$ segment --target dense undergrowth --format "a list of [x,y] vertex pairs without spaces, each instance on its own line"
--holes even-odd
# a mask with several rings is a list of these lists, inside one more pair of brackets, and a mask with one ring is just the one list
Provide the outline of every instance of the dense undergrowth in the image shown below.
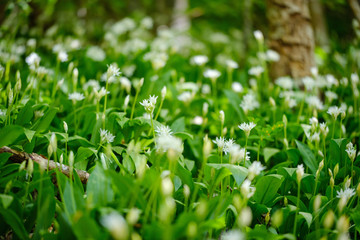
[[[154,37],[151,17],[136,21],[126,17],[121,21],[105,25],[103,41],[96,45],[74,36],[62,35],[53,27],[44,34],[31,37],[5,38],[0,39],[0,90],[0,147],[7,146],[20,151],[33,152],[59,163],[55,169],[49,169],[49,165],[39,165],[30,160],[15,164],[9,153],[0,153],[0,235],[17,239],[207,239],[321,239],[357,239],[360,229],[360,210],[359,159],[356,149],[359,139],[360,124],[358,63],[353,55],[336,55],[331,69],[324,64],[312,69],[312,76],[297,80],[285,77],[273,81],[269,79],[268,64],[278,60],[278,54],[267,48],[261,32],[257,31],[253,40],[258,50],[240,68],[230,51],[222,52],[238,40],[230,36],[215,34],[205,43],[186,33],[180,33],[168,28],[159,28]],[[87,171],[91,175],[83,184],[74,169]],[[70,179],[62,173],[64,166],[70,166]]]

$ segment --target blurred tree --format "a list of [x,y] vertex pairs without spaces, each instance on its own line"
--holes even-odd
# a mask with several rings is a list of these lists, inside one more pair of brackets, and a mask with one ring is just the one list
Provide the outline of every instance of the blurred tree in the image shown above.
[[282,76],[289,76],[297,78],[311,75],[310,69],[314,65],[314,41],[313,30],[311,24],[311,19],[309,9],[309,0],[267,0],[267,15],[269,22],[269,47],[277,51],[280,55],[280,61],[274,62],[271,66],[270,73],[273,79]]
[[319,0],[311,0],[310,3],[310,7],[312,22],[313,27],[315,36],[315,41],[316,45],[322,48],[326,51],[330,50],[329,49],[329,42],[328,31],[326,22],[324,14],[324,10],[322,2]]

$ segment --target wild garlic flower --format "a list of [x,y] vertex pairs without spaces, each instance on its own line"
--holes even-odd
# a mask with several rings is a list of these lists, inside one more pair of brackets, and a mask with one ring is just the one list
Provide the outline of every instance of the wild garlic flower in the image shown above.
[[39,66],[41,58],[40,59],[39,55],[34,52],[32,53],[27,57],[26,58],[25,60],[27,64],[28,64],[30,68],[34,67],[35,68]]
[[233,82],[231,86],[233,91],[237,93],[239,93],[243,92],[243,85],[242,87],[241,83],[237,82]]
[[230,157],[230,162],[233,164],[239,163],[243,161],[245,156],[246,160],[250,160],[249,151],[248,153],[247,151],[245,155],[245,149],[240,147],[240,145],[236,144],[232,144],[232,145],[228,150]]
[[213,81],[214,81],[218,78],[219,78],[221,74],[218,70],[212,69],[208,69],[206,70],[205,70],[204,74],[203,72],[204,77],[211,79]]
[[303,79],[302,77],[302,82],[305,87],[306,90],[309,91],[313,90],[316,86],[316,84],[315,80],[311,77],[304,77]]
[[244,131],[244,132],[247,138],[248,136],[249,138],[250,132],[256,125],[255,123],[251,122],[247,123],[243,123],[237,126],[243,131]]
[[349,142],[346,146],[347,149],[345,151],[347,152],[348,156],[351,160],[352,161],[354,161],[356,156],[356,150],[353,145],[352,142]]
[[346,202],[353,196],[355,195],[355,189],[351,188],[347,188],[347,187],[343,189],[342,189],[339,191],[337,191],[337,198],[345,198],[346,200]]
[[251,181],[249,179],[245,179],[241,186],[241,192],[243,196],[244,197],[248,199],[252,197],[255,193],[256,189],[255,187],[251,187]]
[[297,166],[296,172],[297,182],[300,184],[302,177],[303,179],[304,173],[304,169],[303,164],[301,164]]
[[256,40],[260,42],[263,42],[264,41],[264,37],[262,32],[259,30],[255,30],[253,33]]
[[197,56],[193,56],[191,59],[191,63],[194,65],[202,66],[206,64],[208,61],[208,57],[204,55],[195,55]]
[[223,152],[224,150],[225,155],[227,155],[234,144],[236,142],[232,139],[228,139],[230,140],[226,140],[224,143]]
[[330,115],[336,120],[339,114],[342,114],[344,112],[343,109],[339,108],[336,106],[332,106],[328,109],[327,113]]
[[320,99],[316,96],[307,96],[305,100],[309,107],[312,108],[319,110],[322,110],[324,108],[323,104]]
[[248,171],[248,177],[251,181],[253,179],[261,173],[265,168],[259,161],[255,161],[249,166]]
[[178,99],[179,100],[188,104],[189,103],[191,102],[194,97],[194,93],[188,92],[190,91],[186,91],[182,93],[177,97]]
[[225,141],[226,141],[224,137],[216,137],[216,139],[211,141],[213,141],[213,143],[215,143],[217,145],[219,150],[222,151],[223,151],[223,150],[225,146]]
[[154,108],[155,110],[156,101],[158,97],[154,95],[152,96],[150,95],[149,99],[146,99],[139,103],[144,107],[144,108],[147,113],[149,114],[153,114]]
[[334,92],[330,91],[326,91],[325,94],[325,95],[328,100],[330,104],[333,100],[338,99],[338,95]]
[[240,105],[245,112],[246,113],[260,107],[260,105],[258,101],[257,100],[255,95],[251,93],[249,93],[244,96],[242,101]]
[[230,230],[221,234],[221,238],[219,239],[224,240],[242,240],[246,239],[245,235],[239,230]]
[[129,94],[131,90],[131,82],[128,78],[124,77],[121,77],[120,80],[121,88],[127,90],[125,91]]
[[64,62],[68,61],[68,54],[64,51],[62,50],[58,52],[57,58],[60,62]]
[[274,50],[270,49],[266,51],[266,60],[273,62],[276,62],[280,60],[280,56],[279,53]]
[[100,99],[111,92],[108,91],[108,93],[104,87],[101,88],[101,89],[97,91],[94,89],[95,97],[97,101],[98,101],[102,100]]
[[113,238],[119,240],[123,240],[128,239],[129,233],[129,229],[126,221],[123,216],[116,212],[111,213],[101,217],[100,221],[103,226],[108,230]]
[[112,65],[108,65],[107,74],[107,79],[110,79],[108,78],[119,76],[121,73],[119,68],[116,68],[118,67],[114,64],[110,64]]
[[160,135],[155,138],[156,147],[158,150],[159,151],[163,152],[167,152],[170,150],[171,150],[178,154],[181,154],[183,150],[183,146],[182,141],[181,139],[168,134],[169,135]]
[[259,77],[264,71],[263,67],[259,66],[254,66],[256,67],[253,67],[248,70],[248,74],[254,76]]
[[165,136],[172,135],[172,131],[170,127],[169,126],[159,125],[161,126],[157,126],[155,130],[155,131],[159,137],[161,136]]
[[225,61],[225,63],[228,69],[237,69],[239,67],[237,62],[234,61],[230,59],[229,59]]
[[329,131],[329,129],[325,122],[321,123],[320,124],[320,130],[321,134],[325,137],[328,135]]
[[294,81],[289,77],[280,77],[275,80],[275,84],[279,86],[284,89],[289,90],[291,90],[294,86]]
[[86,98],[85,97],[85,96],[81,93],[76,92],[69,94],[69,95],[68,99],[71,100],[75,103],[76,101],[80,101]]
[[100,129],[100,140],[101,144],[107,143],[108,144],[112,143],[114,141],[115,137],[115,136],[111,134],[108,130],[102,129]]

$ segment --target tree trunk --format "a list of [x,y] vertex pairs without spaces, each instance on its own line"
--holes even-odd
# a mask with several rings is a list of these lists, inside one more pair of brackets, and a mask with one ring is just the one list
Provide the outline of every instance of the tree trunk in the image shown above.
[[315,41],[316,45],[322,47],[325,51],[329,50],[329,44],[328,31],[325,19],[323,6],[320,0],[311,0],[310,3],[310,8],[312,21],[313,29],[314,27]]
[[186,12],[188,8],[188,0],[175,0],[174,4],[173,13],[172,25],[173,29],[175,29],[181,32],[183,32],[187,31],[190,27],[190,20]]
[[311,75],[310,69],[314,66],[314,39],[309,8],[308,0],[267,0],[267,15],[269,22],[269,47],[280,53],[280,61],[272,63],[270,70],[271,77],[274,79],[283,76],[290,76],[294,78],[299,78]]

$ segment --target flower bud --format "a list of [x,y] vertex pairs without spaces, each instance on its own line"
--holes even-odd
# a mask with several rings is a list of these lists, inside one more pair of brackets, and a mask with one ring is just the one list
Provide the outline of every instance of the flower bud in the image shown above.
[[323,224],[326,229],[331,229],[334,223],[335,216],[333,211],[331,210],[330,210],[326,213]]
[[320,209],[321,203],[321,195],[317,195],[314,200],[313,205],[315,213],[316,212]]
[[265,224],[268,225],[270,220],[270,212],[267,212],[267,213],[265,217]]
[[126,217],[127,222],[131,225],[133,225],[137,223],[139,218],[140,214],[141,211],[139,209],[135,208],[131,208]]
[[[24,170],[26,165],[26,161],[23,161],[20,165],[18,171],[19,169],[19,173],[20,172]],[[31,161],[31,160],[30,159],[30,161]]]
[[55,154],[56,154],[57,150],[57,141],[55,133],[52,133],[51,137],[50,138],[50,144],[52,149]]
[[277,106],[276,105],[276,104],[275,100],[271,97],[270,96],[269,101],[270,105],[273,107]]
[[166,99],[165,98],[167,92],[167,90],[166,86],[164,86],[161,91],[161,95],[162,99]]
[[339,169],[339,164],[336,164],[335,168],[334,166],[334,178],[336,178],[337,173],[338,175]]
[[72,169],[74,165],[74,155],[73,151],[70,151],[68,161],[69,161],[69,165],[70,169]]
[[196,222],[192,221],[190,222],[189,223],[186,229],[186,234],[189,239],[195,238],[197,234],[197,226]]
[[124,108],[125,110],[128,106],[130,99],[130,95],[128,95],[125,97],[124,104]]
[[203,110],[203,115],[206,116],[208,112],[209,105],[206,101],[203,105],[202,112]]
[[183,193],[185,198],[188,199],[190,195],[190,189],[188,185],[184,184],[183,189]]
[[32,176],[34,168],[34,165],[32,160],[28,160],[27,171],[29,176]]
[[337,222],[336,226],[337,230],[341,233],[347,232],[350,226],[349,219],[349,218],[344,215],[342,215]]
[[330,185],[332,189],[334,186],[334,179],[331,175],[330,181]]
[[164,196],[168,196],[172,195],[174,186],[173,185],[173,184],[170,178],[169,177],[165,177],[163,180],[162,178],[161,189]]
[[65,133],[68,133],[68,126],[66,122],[64,120],[63,122],[63,126]]
[[284,127],[286,127],[288,122],[286,115],[284,114],[282,118],[283,124],[284,122]]
[[283,214],[282,210],[277,210],[271,217],[271,223],[273,227],[278,228],[280,227],[283,221]]
[[252,221],[252,212],[250,207],[245,207],[239,214],[238,221],[240,225],[240,226],[244,226],[245,227],[250,225]]
[[222,109],[219,113],[219,118],[221,122],[222,126],[224,123],[225,117],[224,112]]

